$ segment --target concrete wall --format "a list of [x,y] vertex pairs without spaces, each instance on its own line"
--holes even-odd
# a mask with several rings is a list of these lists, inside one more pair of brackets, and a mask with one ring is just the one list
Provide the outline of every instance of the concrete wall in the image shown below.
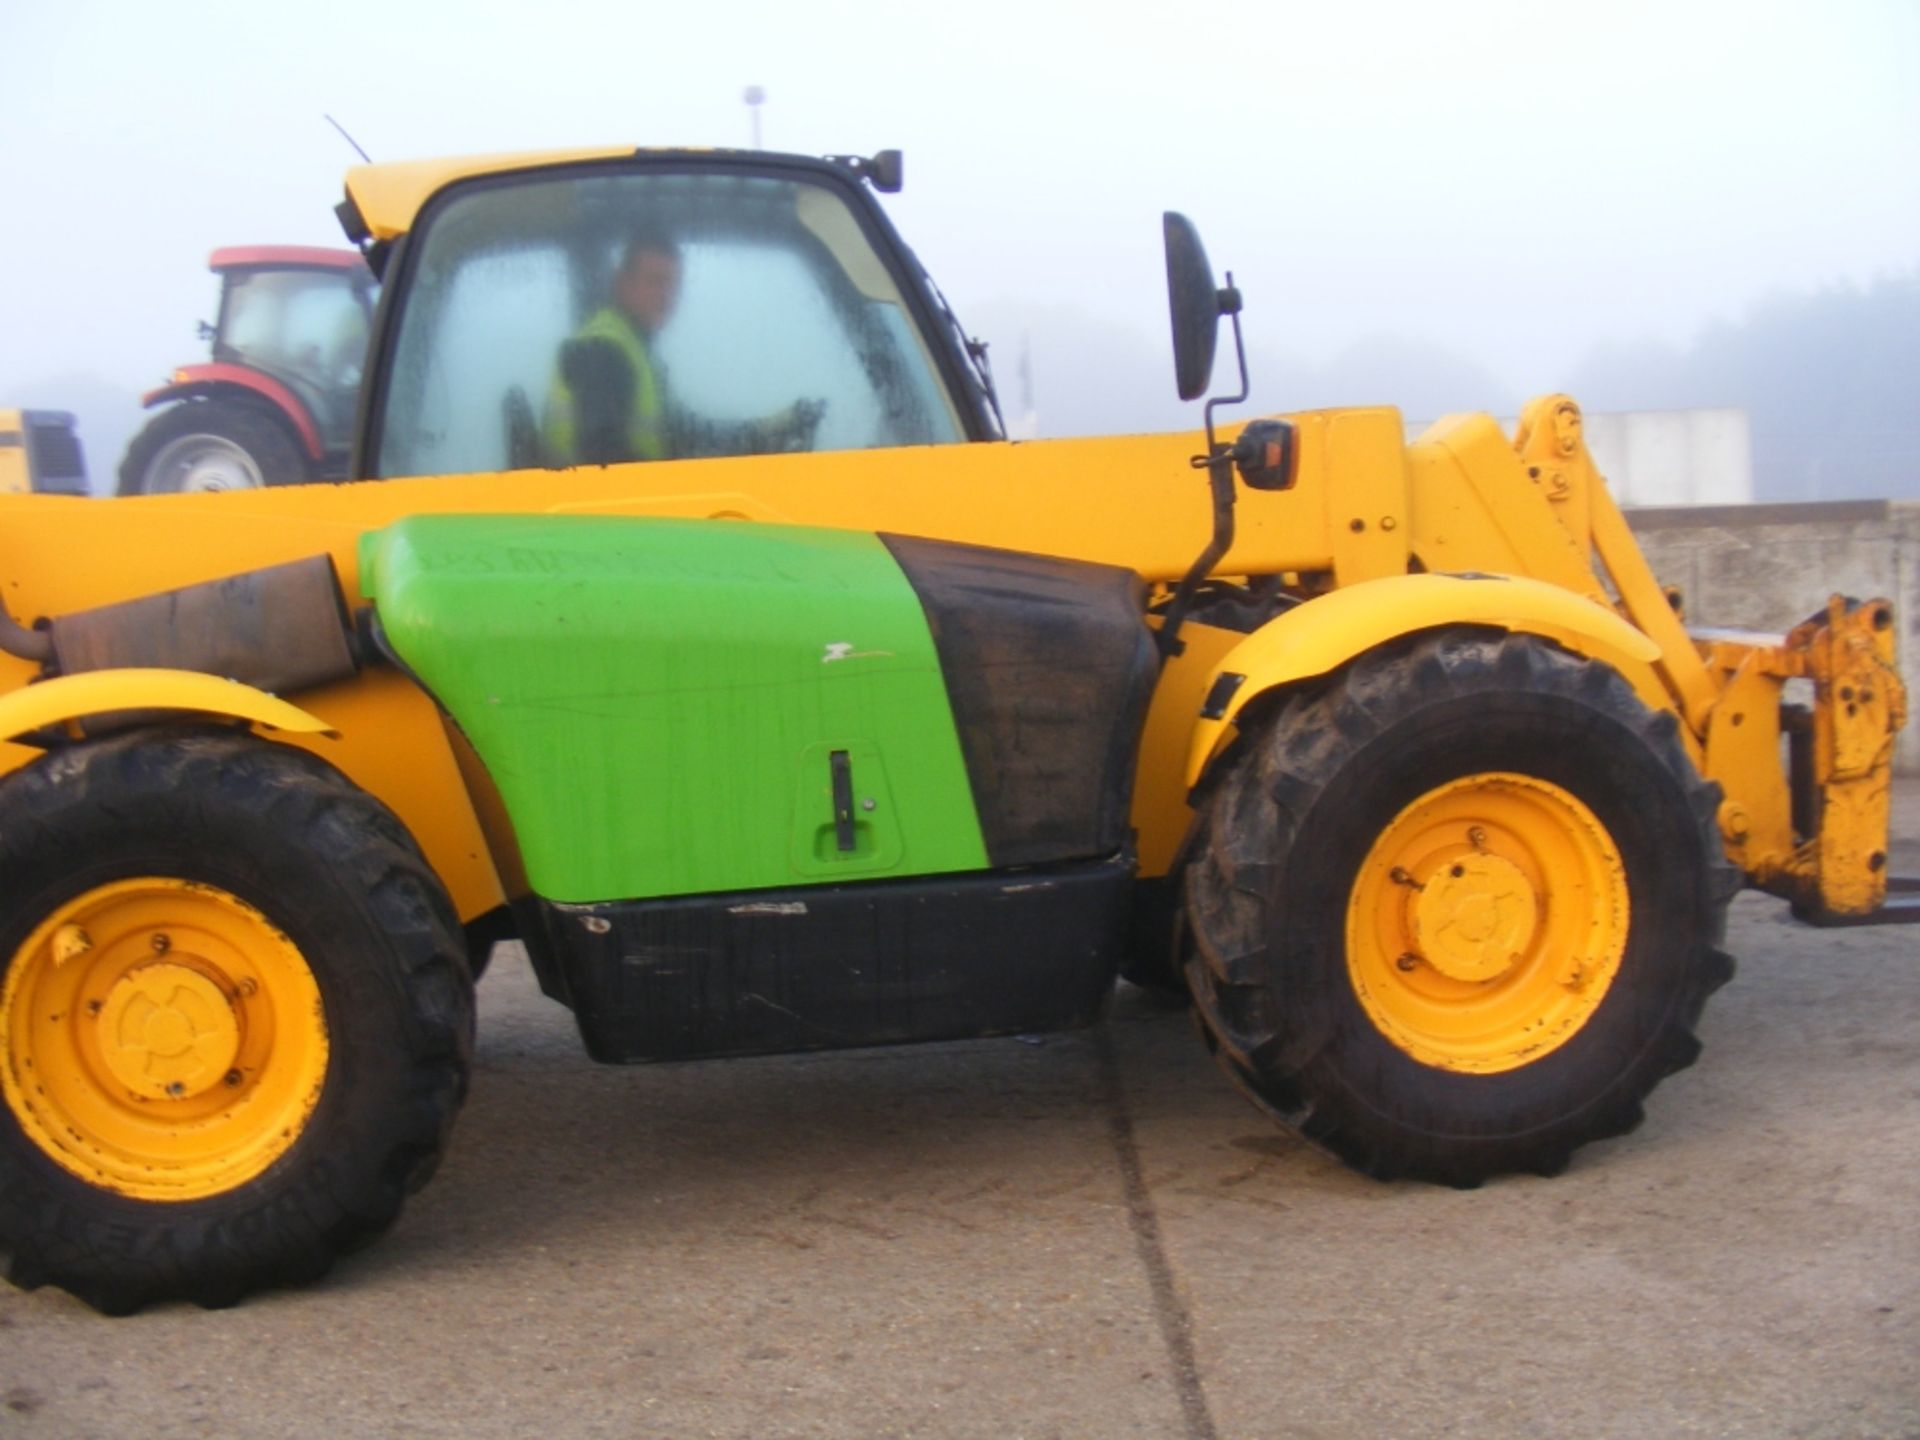
[[1822,607],[1834,590],[1863,600],[1882,596],[1894,602],[1898,619],[1900,665],[1915,715],[1900,737],[1895,764],[1904,773],[1920,773],[1920,502],[1882,500],[1628,510],[1629,520],[1657,576],[1684,589],[1689,623],[1784,632]]
[[1722,506],[1749,503],[1754,497],[1752,440],[1747,411],[1738,408],[1588,413],[1584,417],[1584,433],[1595,461],[1622,506]]

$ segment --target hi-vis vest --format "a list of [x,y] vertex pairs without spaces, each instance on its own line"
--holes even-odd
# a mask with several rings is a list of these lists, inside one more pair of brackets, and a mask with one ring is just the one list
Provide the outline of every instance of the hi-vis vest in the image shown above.
[[[628,421],[626,459],[659,460],[667,457],[664,408],[653,363],[642,340],[626,316],[611,305],[598,310],[571,338],[576,341],[605,341],[617,346],[633,371],[635,391]],[[554,460],[563,463],[576,462],[576,404],[572,389],[557,366],[549,390],[544,427],[546,444]]]

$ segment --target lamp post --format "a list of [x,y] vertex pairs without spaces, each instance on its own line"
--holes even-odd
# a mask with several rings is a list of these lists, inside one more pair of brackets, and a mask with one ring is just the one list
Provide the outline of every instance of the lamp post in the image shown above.
[[766,90],[758,85],[748,85],[743,92],[743,100],[750,110],[752,148],[757,151],[762,148],[760,109],[766,99]]

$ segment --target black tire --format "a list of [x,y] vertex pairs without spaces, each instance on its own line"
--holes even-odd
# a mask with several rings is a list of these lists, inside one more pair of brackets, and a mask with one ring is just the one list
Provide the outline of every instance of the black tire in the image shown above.
[[[257,401],[220,397],[188,400],[158,412],[132,441],[118,471],[120,496],[175,492],[184,489],[248,488],[297,483],[313,478],[312,470],[290,426]],[[193,457],[204,457],[196,470]],[[234,483],[219,483],[224,475]]]
[[[19,770],[0,786],[0,983],[14,966],[31,976],[38,952],[27,943],[46,918],[114,883],[155,876],[213,886],[252,907],[297,947],[317,988],[326,1044],[316,1099],[268,1168],[238,1184],[186,1198],[132,1198],[82,1176],[29,1133],[13,1094],[0,1099],[0,1243],[13,1284],[61,1286],[101,1311],[118,1315],[166,1298],[223,1307],[260,1288],[309,1282],[326,1272],[335,1257],[379,1235],[437,1166],[468,1084],[474,1027],[472,987],[460,925],[438,882],[397,817],[331,767],[304,752],[227,731],[142,731],[76,747]],[[22,1055],[6,1055],[8,1003],[0,1005],[0,1061],[18,1090]]]
[[[1726,905],[1740,884],[1716,836],[1718,788],[1701,780],[1679,742],[1674,717],[1645,707],[1617,671],[1532,637],[1446,631],[1359,661],[1311,696],[1295,699],[1246,736],[1205,803],[1200,841],[1186,878],[1187,974],[1203,1029],[1228,1074],[1259,1104],[1315,1145],[1369,1175],[1471,1186],[1502,1172],[1558,1173],[1580,1145],[1634,1129],[1650,1090],[1699,1054],[1694,1029],[1706,998],[1733,974],[1722,949]],[[1618,968],[1595,1008],[1558,1047],[1489,1074],[1422,1061],[1372,1019],[1348,968],[1347,908],[1372,847],[1411,803],[1452,782],[1507,773],[1536,778],[1577,798],[1597,818],[1619,853],[1630,903]]]

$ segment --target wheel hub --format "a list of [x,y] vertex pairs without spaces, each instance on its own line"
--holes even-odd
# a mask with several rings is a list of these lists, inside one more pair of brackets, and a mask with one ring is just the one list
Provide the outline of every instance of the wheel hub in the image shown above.
[[1461,981],[1478,982],[1499,978],[1523,959],[1536,931],[1539,914],[1533,888],[1520,868],[1497,854],[1470,854],[1439,867],[1418,892],[1409,919],[1416,955],[1444,975]]
[[330,1047],[319,985],[299,946],[264,914],[230,891],[192,879],[147,876],[115,880],[81,892],[51,909],[0,970],[0,1096],[12,1121],[42,1153],[86,1183],[142,1201],[183,1201],[221,1194],[263,1172],[299,1142],[326,1080]]
[[1383,827],[1358,869],[1348,901],[1345,931],[1348,974],[1358,1001],[1384,1038],[1421,1063],[1466,1073],[1493,1074],[1527,1065],[1573,1038],[1598,1010],[1620,965],[1630,924],[1631,902],[1620,850],[1596,815],[1572,792],[1541,777],[1509,772],[1478,772],[1437,785],[1408,803]]
[[149,465],[143,489],[148,493],[195,493],[260,488],[264,482],[257,464],[245,449],[220,435],[190,434],[168,443]]
[[176,961],[155,961],[130,970],[113,985],[98,1016],[97,1036],[103,1060],[111,1075],[135,1094],[152,1099],[181,1099],[198,1095],[225,1081],[239,1052],[242,1038],[240,1018],[223,987],[196,968]]

